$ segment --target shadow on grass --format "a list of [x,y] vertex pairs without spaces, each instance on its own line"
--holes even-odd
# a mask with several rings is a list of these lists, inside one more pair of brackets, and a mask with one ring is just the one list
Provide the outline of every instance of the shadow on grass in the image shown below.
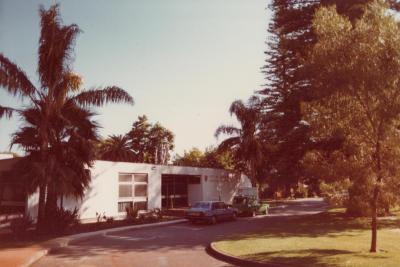
[[328,257],[331,256],[347,254],[352,254],[354,253],[346,250],[326,249],[307,249],[303,250],[284,250],[273,252],[267,252],[255,254],[244,255],[243,258],[260,262],[267,263],[272,265],[276,264],[300,267],[313,266],[318,267],[337,266],[333,263],[328,261]]
[[[361,231],[370,229],[370,218],[354,218],[346,216],[343,212],[324,212],[324,213],[313,215],[288,217],[284,219],[277,220],[273,220],[265,227],[265,231],[259,232],[253,234],[237,235],[232,239],[244,239],[282,237],[317,237],[322,235],[334,238],[339,234],[342,236],[355,236]],[[400,228],[400,220],[385,220],[379,220],[379,228],[393,229]]]

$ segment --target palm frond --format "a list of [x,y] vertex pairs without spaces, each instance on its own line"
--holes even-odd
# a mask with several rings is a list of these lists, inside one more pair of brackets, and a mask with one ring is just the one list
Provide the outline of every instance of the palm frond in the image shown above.
[[12,108],[8,107],[0,106],[0,120],[3,116],[7,118],[11,118],[13,114],[16,110]]
[[62,22],[59,13],[59,5],[53,5],[47,11],[42,5],[39,11],[41,18],[41,33],[39,41],[39,57],[38,72],[43,86],[51,89],[62,79],[63,71],[64,69],[68,68],[68,61],[72,59],[72,50],[76,37],[80,31],[77,25],[73,24],[68,26],[61,26]]
[[30,127],[26,126],[28,127],[23,127],[13,134],[10,147],[17,145],[19,146],[26,151],[35,151],[39,149],[40,145],[40,141],[38,137],[39,135],[38,129],[35,127]]
[[103,160],[118,161],[132,162],[136,160],[136,155],[130,147],[129,140],[129,136],[115,135],[110,135],[107,139],[100,143],[98,150],[98,157]]
[[215,132],[215,137],[217,137],[221,134],[225,134],[230,135],[234,134],[239,135],[241,134],[241,130],[238,128],[233,126],[227,125],[220,125]]
[[14,95],[25,96],[30,95],[36,91],[36,89],[30,81],[24,71],[21,70],[16,64],[12,62],[2,54],[0,54],[0,87],[4,87],[8,92]]
[[78,91],[82,84],[82,77],[72,72],[68,71],[65,71],[62,76],[62,80],[56,85],[54,95],[58,106],[62,105],[62,104],[65,100],[67,97],[69,92],[72,91]]
[[124,90],[118,87],[114,86],[110,86],[103,89],[93,89],[87,90],[71,98],[71,100],[80,105],[85,106],[102,106],[106,103],[125,103],[133,105],[134,101],[132,97]]
[[220,143],[219,147],[218,145],[218,150],[219,152],[223,152],[233,148],[240,145],[240,137],[232,137],[230,138],[229,138]]
[[231,105],[229,109],[230,114],[232,115],[234,114],[241,122],[241,119],[239,118],[243,117],[244,113],[245,113],[246,107],[242,100],[235,100]]

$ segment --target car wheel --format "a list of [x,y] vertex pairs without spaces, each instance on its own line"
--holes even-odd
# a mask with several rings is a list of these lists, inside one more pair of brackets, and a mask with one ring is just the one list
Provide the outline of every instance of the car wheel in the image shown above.
[[215,216],[212,216],[210,220],[210,222],[213,226],[214,225],[217,223],[217,220]]

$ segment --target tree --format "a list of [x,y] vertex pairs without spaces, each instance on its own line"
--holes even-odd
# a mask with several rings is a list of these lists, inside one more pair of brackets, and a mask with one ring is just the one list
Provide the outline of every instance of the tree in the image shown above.
[[152,126],[149,131],[148,135],[149,141],[148,145],[146,162],[150,163],[159,164],[167,164],[170,158],[170,152],[174,147],[174,134],[170,131],[157,122],[157,123]]
[[111,135],[106,139],[100,142],[97,149],[98,156],[100,160],[118,161],[131,162],[135,161],[137,156],[132,149],[129,140],[129,138],[126,134],[125,136],[121,135]]
[[148,119],[145,115],[137,117],[139,118],[133,123],[132,128],[127,134],[130,144],[131,148],[136,155],[133,161],[136,162],[152,163],[157,164],[166,164],[170,158],[170,152],[174,147],[174,134],[169,130],[164,127],[159,123],[152,124],[148,122]]
[[[351,1],[345,0],[273,0],[270,5],[273,15],[269,28],[268,47],[266,63],[263,69],[267,82],[264,89],[257,92],[263,99],[261,106],[262,116],[260,127],[260,139],[270,147],[268,165],[269,170],[264,170],[275,184],[289,187],[305,177],[305,171],[302,162],[303,157],[311,150],[317,147],[325,149],[323,143],[333,143],[336,138],[335,136],[325,136],[325,140],[318,140],[319,144],[315,144],[315,137],[311,136],[310,128],[302,108],[303,104],[313,100],[317,96],[313,94],[312,74],[306,70],[303,63],[307,56],[309,50],[317,40],[312,24],[315,10],[322,6],[336,5],[337,12],[347,17],[353,23],[363,15],[367,4],[373,0],[355,0]],[[395,1],[387,1],[392,9],[399,10],[399,4]]]
[[149,133],[151,126],[146,115],[141,115],[143,116],[138,116],[138,119],[132,124],[132,128],[131,129],[127,134],[129,138],[130,145],[132,150],[133,150],[136,155],[134,161],[137,162],[145,162],[147,147],[149,143]]
[[[39,42],[38,71],[40,86],[35,86],[21,69],[2,54],[0,54],[0,86],[5,89],[11,94],[22,98],[28,102],[27,107],[20,109],[9,107],[0,107],[0,116],[9,117],[16,113],[27,124],[14,135],[13,143],[22,146],[33,160],[33,164],[37,171],[30,179],[32,186],[39,187],[38,228],[43,228],[45,215],[45,204],[48,216],[56,204],[57,198],[58,183],[72,178],[64,167],[68,165],[70,170],[75,169],[70,174],[81,173],[76,177],[84,179],[66,183],[74,194],[80,195],[87,184],[90,177],[85,170],[93,160],[93,153],[91,141],[97,139],[93,132],[97,126],[90,118],[93,114],[88,108],[92,106],[101,106],[108,102],[125,102],[133,105],[133,98],[121,88],[114,86],[102,88],[94,88],[81,91],[81,77],[72,72],[71,63],[73,44],[80,30],[76,24],[64,26],[60,17],[58,5],[53,5],[47,10],[40,6],[41,30]],[[65,170],[64,174],[59,173]]]
[[202,162],[204,158],[204,153],[199,149],[195,147],[188,151],[185,150],[183,156],[177,155],[173,163],[175,165],[181,166],[198,167],[202,167]]
[[184,151],[183,156],[177,155],[173,163],[174,165],[183,166],[199,167],[208,168],[216,168],[223,169],[231,171],[235,171],[235,162],[234,157],[230,150],[220,151],[216,148],[211,146],[206,148],[204,152],[199,149],[195,147],[188,151]]
[[221,142],[218,148],[221,151],[232,150],[235,158],[238,162],[242,163],[244,172],[249,176],[253,186],[257,186],[257,170],[260,164],[262,157],[262,144],[258,135],[258,125],[260,121],[260,114],[254,103],[256,100],[252,99],[247,106],[242,101],[238,100],[233,102],[230,107],[230,111],[231,115],[235,115],[240,125],[241,128],[230,125],[222,125],[217,128],[215,135],[217,137],[222,134],[225,134],[231,136]]
[[398,144],[400,136],[397,129],[400,116],[400,44],[399,24],[387,11],[387,6],[380,1],[376,1],[368,5],[362,17],[354,23],[347,18],[338,14],[334,7],[322,8],[316,13],[313,26],[318,38],[317,42],[310,53],[307,63],[307,68],[313,75],[314,94],[321,100],[314,102],[314,118],[326,118],[330,123],[343,130],[347,139],[353,140],[352,144],[357,144],[358,156],[353,159],[364,168],[363,178],[368,180],[371,186],[369,196],[371,211],[371,227],[372,235],[370,252],[377,252],[377,211],[380,197],[385,195],[384,186],[387,181],[398,181],[398,171],[399,157],[398,150],[393,148],[393,144]]

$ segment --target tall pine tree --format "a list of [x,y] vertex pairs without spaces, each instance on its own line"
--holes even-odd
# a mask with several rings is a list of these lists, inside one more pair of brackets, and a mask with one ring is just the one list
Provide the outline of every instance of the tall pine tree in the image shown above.
[[[260,108],[263,115],[263,121],[260,132],[264,143],[270,144],[265,154],[269,154],[267,165],[269,169],[268,175],[276,186],[284,187],[288,189],[302,178],[303,172],[301,161],[306,152],[312,149],[331,149],[338,146],[340,142],[340,136],[334,136],[329,140],[317,140],[311,136],[309,124],[303,119],[302,108],[302,103],[324,96],[314,94],[311,74],[306,71],[303,64],[309,50],[316,43],[316,37],[313,31],[312,22],[316,9],[322,6],[335,5],[339,14],[345,15],[353,22],[362,16],[366,6],[373,0],[272,0],[270,7],[273,12],[273,17],[268,29],[269,37],[266,63],[263,69],[267,82],[264,89],[258,92],[263,100]],[[394,0],[387,0],[392,9],[399,10],[400,5]]]

